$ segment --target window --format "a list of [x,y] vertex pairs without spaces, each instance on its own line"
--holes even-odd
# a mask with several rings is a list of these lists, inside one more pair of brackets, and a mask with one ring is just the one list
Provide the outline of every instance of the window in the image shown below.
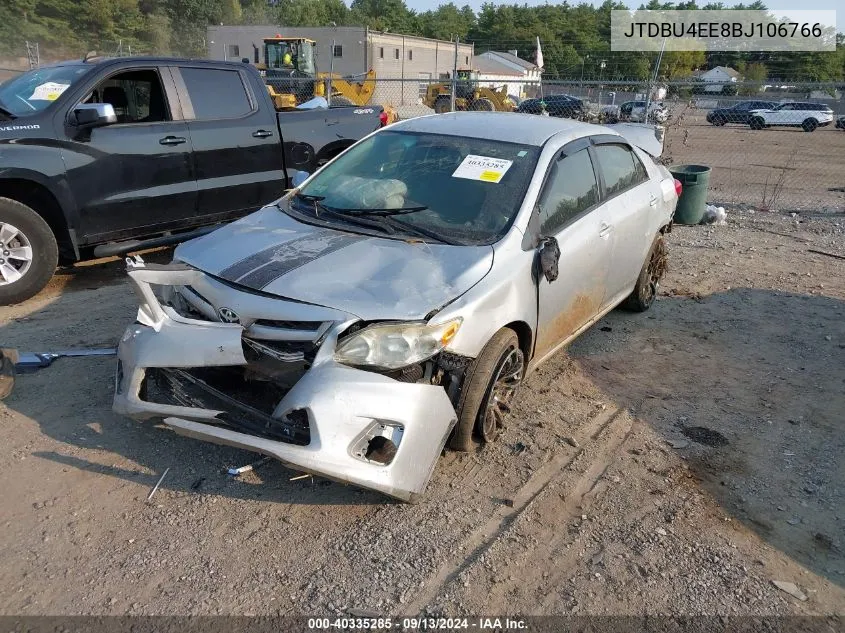
[[400,59],[400,50],[401,49],[397,48],[395,50],[395,59]]
[[182,68],[180,70],[191,100],[196,120],[210,120],[240,117],[252,112],[252,107],[239,73],[235,71],[200,68]]
[[647,179],[647,172],[638,157],[627,146],[621,145],[610,144],[596,146],[597,159],[603,175],[608,196],[613,196]]
[[228,47],[228,57],[234,58],[238,58],[240,56],[239,47],[238,45],[231,45],[231,43]]
[[380,59],[384,59],[384,47],[380,47],[379,50],[379,57]]
[[146,70],[134,70],[116,74],[101,82],[82,102],[87,103],[109,103],[114,108],[118,124],[145,123],[168,121],[170,117],[164,92],[157,71],[150,69]]
[[410,48],[408,51],[408,59],[409,61],[413,60],[413,52]]
[[341,58],[343,56],[343,52],[342,45],[336,44],[333,49],[333,57],[337,58]]
[[587,148],[558,160],[553,167],[541,198],[540,207],[542,233],[549,235],[554,234],[573,218],[598,203],[599,195],[597,182],[591,159]]
[[60,97],[62,93],[78,81],[93,68],[93,64],[83,64],[79,63],[49,67],[43,67],[23,73],[0,84],[0,101],[6,109],[16,116],[26,116],[40,112],[52,104],[54,100]]

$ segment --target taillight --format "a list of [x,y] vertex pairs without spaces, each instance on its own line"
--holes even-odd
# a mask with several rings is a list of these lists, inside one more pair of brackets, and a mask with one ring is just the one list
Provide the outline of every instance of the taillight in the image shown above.
[[682,192],[682,184],[678,179],[674,179],[674,181],[675,189],[677,197],[680,197]]
[[383,111],[379,116],[380,122],[382,127],[386,126],[388,122],[388,115],[387,113]]

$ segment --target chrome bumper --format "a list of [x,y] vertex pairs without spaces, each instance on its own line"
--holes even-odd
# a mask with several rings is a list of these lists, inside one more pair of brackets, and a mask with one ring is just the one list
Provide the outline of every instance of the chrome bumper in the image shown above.
[[[188,319],[159,304],[149,284],[178,285],[197,283],[201,271],[160,268],[156,270],[137,269],[129,273],[142,300],[137,323],[127,328],[118,348],[118,366],[113,411],[138,419],[158,418],[181,435],[258,452],[275,458],[295,469],[374,490],[405,501],[413,501],[423,494],[440,454],[457,418],[453,405],[442,386],[401,382],[382,375],[338,364],[332,357],[340,325],[328,332],[312,365],[278,403],[271,417],[284,420],[293,410],[307,414],[310,441],[305,447],[242,432],[223,425],[218,410],[149,402],[141,398],[141,388],[149,368],[197,368],[246,365],[241,338],[245,329],[240,325]],[[394,444],[396,452],[388,462],[368,458],[368,448],[378,435]]]

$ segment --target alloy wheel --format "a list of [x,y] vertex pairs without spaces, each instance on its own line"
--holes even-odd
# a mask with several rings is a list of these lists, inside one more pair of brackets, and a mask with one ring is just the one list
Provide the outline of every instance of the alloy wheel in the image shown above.
[[24,233],[12,224],[6,223],[0,223],[0,286],[8,285],[19,281],[29,270],[32,265],[33,255],[31,243]]
[[481,411],[480,429],[483,440],[488,443],[494,441],[503,427],[505,418],[511,409],[516,391],[523,377],[524,365],[524,355],[518,347],[510,347],[502,355],[496,369],[487,398]]

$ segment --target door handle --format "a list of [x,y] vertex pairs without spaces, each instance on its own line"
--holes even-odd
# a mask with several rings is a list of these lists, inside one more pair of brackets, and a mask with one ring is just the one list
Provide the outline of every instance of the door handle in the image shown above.
[[656,206],[658,202],[658,198],[652,194],[650,198],[650,202],[649,203],[651,207]]
[[177,145],[181,144],[186,143],[187,139],[183,137],[168,136],[160,139],[159,143],[163,145]]
[[600,226],[600,230],[599,235],[601,238],[605,238],[611,233],[612,228],[609,224],[602,222]]
[[266,138],[272,136],[272,132],[271,131],[263,130],[258,130],[254,132],[253,132],[252,136],[258,138]]

